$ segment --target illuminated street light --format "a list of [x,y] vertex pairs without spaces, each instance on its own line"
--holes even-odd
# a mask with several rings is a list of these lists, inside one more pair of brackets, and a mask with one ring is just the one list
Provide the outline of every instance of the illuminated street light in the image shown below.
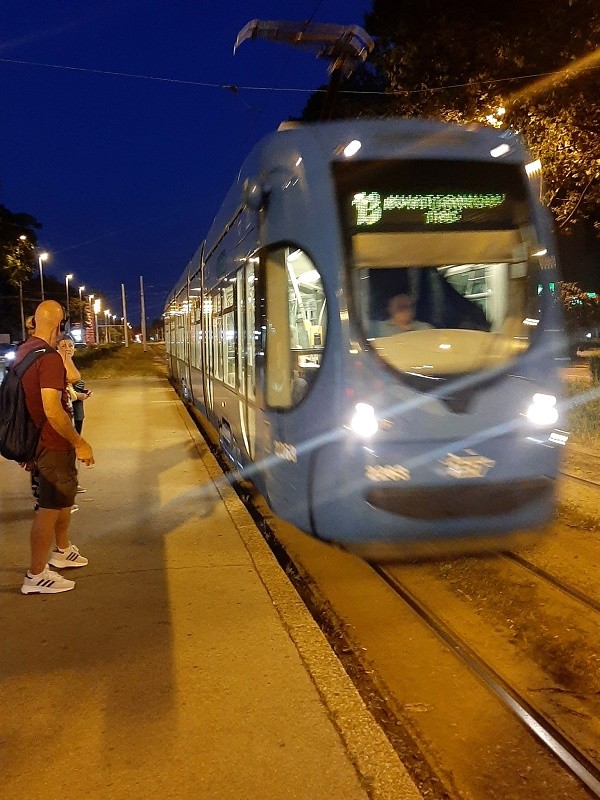
[[45,298],[44,295],[43,272],[43,261],[45,261],[49,258],[49,254],[46,252],[39,253],[38,260],[40,276],[41,298],[43,302]]
[[98,314],[101,309],[101,301],[99,298],[94,301],[93,308],[94,317],[95,337],[95,341],[98,346],[100,344],[99,339],[98,318]]
[[74,277],[73,274],[70,274],[66,275],[65,283],[66,287],[66,314],[68,318],[69,316],[69,281]]
[[85,341],[84,330],[84,317],[83,312],[82,293],[85,289],[85,286],[78,286],[79,293],[80,311],[81,333],[81,341],[83,342]]
[[105,318],[105,323],[104,327],[105,331],[105,341],[108,345],[109,340],[108,335],[108,318],[111,314],[110,309],[106,309],[104,310]]

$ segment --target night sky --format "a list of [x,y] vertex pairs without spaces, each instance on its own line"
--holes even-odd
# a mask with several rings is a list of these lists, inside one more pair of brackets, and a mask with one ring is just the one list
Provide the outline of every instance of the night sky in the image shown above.
[[[259,0],[252,2],[113,0],[91,5],[87,0],[3,0],[0,51],[0,95],[3,99],[0,132],[0,201],[12,211],[30,213],[42,223],[39,244],[51,254],[44,271],[62,281],[68,272],[75,275],[72,285],[103,295],[113,313],[121,314],[120,283],[126,284],[129,316],[136,323],[139,318],[139,276],[144,275],[148,321],[161,315],[165,297],[204,237],[242,161],[258,139],[288,117],[299,116],[312,90],[327,82],[327,62],[283,44],[261,40],[245,41],[234,56],[233,47],[238,31],[251,19],[291,20],[363,25],[370,0]],[[582,280],[583,288],[600,290],[598,257],[570,248],[564,263],[566,278]],[[105,73],[121,73],[165,79],[158,80]],[[236,94],[222,85],[240,86]]]
[[[148,321],[161,315],[165,297],[204,237],[242,161],[258,139],[288,117],[299,116],[312,90],[327,82],[327,61],[283,44],[258,40],[244,42],[234,56],[233,48],[238,31],[251,19],[314,21],[362,25],[369,0],[275,0],[231,2],[121,0],[98,3],[50,0],[3,0],[0,59],[0,92],[3,107],[0,129],[0,201],[12,211],[30,213],[42,223],[38,243],[52,254],[43,271],[62,281],[67,273],[75,273],[72,284],[103,295],[113,312],[121,315],[120,284],[125,282],[130,319],[139,320],[139,276],[144,275]],[[158,77],[164,81],[112,75],[107,72]],[[66,70],[6,60],[76,68]],[[220,87],[224,84],[241,87],[236,93]]]

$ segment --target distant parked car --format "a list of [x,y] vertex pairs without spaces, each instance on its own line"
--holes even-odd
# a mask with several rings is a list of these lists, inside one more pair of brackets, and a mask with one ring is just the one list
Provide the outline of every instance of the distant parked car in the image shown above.
[[4,379],[4,374],[7,366],[14,360],[16,351],[16,345],[0,343],[0,380]]

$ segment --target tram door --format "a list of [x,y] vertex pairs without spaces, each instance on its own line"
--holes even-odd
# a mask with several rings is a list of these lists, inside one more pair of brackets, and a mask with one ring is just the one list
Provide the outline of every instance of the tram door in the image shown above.
[[269,483],[269,498],[274,510],[304,528],[308,526],[308,484],[311,459],[311,436],[316,427],[315,410],[320,403],[308,403],[309,393],[320,369],[326,334],[326,303],[321,277],[313,262],[302,249],[292,245],[279,245],[267,251],[264,262],[264,287],[266,296],[264,394],[267,426],[264,435],[270,439],[270,469],[266,470]]
[[239,415],[241,443],[249,459],[253,461],[256,457],[256,354],[257,344],[261,332],[256,330],[256,290],[258,258],[250,257],[238,272],[236,278],[236,305],[238,340],[237,345],[237,367],[239,400]]

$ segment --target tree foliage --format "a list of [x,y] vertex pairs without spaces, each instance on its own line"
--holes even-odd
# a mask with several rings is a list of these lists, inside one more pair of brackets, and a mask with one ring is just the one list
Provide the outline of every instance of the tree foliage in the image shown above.
[[[545,14],[538,0],[498,0],[489,6],[470,0],[373,0],[372,11],[366,15],[365,28],[378,42],[370,63],[377,76],[372,82],[385,85],[385,107],[379,95],[345,94],[334,111],[335,116],[360,116],[364,114],[433,117],[464,123],[475,121],[500,127],[507,125],[521,133],[533,157],[541,159],[544,169],[544,198],[560,227],[567,228],[577,220],[591,217],[597,223],[600,200],[600,96],[597,91],[600,68],[600,3],[596,0],[554,0]],[[345,83],[345,90],[362,91],[360,77]],[[315,100],[307,109],[314,116]]]
[[582,291],[579,285],[573,282],[560,282],[560,295],[565,311],[565,320],[567,329],[577,340],[588,330],[600,327],[600,297],[596,296],[592,297],[587,293]]
[[0,203],[0,267],[11,284],[17,285],[31,274],[35,266],[35,249],[37,245],[37,237],[35,231],[41,227],[40,223],[31,215],[24,213],[14,213]]

